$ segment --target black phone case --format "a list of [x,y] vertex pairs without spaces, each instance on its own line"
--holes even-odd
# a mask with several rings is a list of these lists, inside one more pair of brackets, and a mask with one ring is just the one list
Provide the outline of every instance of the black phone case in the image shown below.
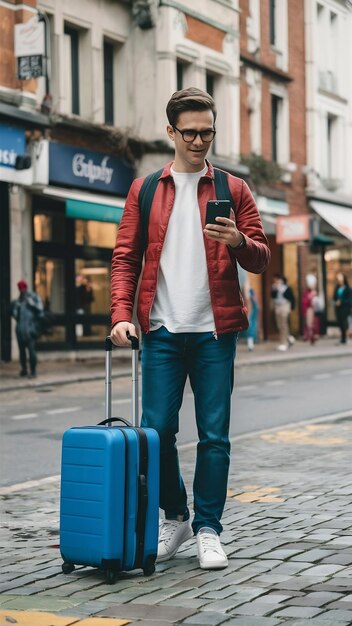
[[215,200],[213,201],[208,201],[206,211],[206,224],[217,224],[215,217],[223,217],[230,218],[230,212],[231,204],[229,200]]

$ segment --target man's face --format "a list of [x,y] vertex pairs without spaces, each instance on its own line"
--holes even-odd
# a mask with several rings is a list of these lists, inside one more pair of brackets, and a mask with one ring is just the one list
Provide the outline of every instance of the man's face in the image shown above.
[[179,115],[176,125],[178,130],[169,125],[167,127],[167,131],[169,138],[175,143],[175,161],[174,166],[176,171],[191,172],[196,172],[202,170],[205,164],[204,161],[212,143],[204,143],[199,135],[190,143],[184,141],[179,131],[190,130],[201,131],[214,129],[214,120],[212,111],[206,110],[204,111],[185,111]]

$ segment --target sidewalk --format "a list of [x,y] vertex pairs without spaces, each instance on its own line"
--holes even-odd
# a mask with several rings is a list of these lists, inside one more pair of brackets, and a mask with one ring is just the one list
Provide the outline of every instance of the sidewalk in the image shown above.
[[[229,568],[220,572],[199,570],[194,539],[187,542],[171,561],[158,565],[156,574],[148,578],[138,572],[125,575],[113,586],[105,585],[103,574],[88,568],[79,568],[69,575],[63,575],[58,547],[59,509],[59,485],[57,481],[36,484],[28,489],[2,488],[2,567],[0,573],[0,626],[20,625],[37,626],[121,626],[129,622],[134,626],[169,626],[175,624],[186,626],[304,626],[346,626],[352,624],[352,484],[351,463],[352,441],[352,410],[351,416],[332,423],[325,422],[287,427],[238,438],[233,441],[232,460],[222,539],[229,557]],[[182,449],[181,464],[190,494],[195,450]]]
[[[43,386],[58,385],[100,379],[104,379],[104,359],[103,351],[95,357],[86,358],[83,351],[80,355],[80,360],[42,360],[44,355],[39,352],[38,377],[33,380],[18,378],[19,367],[18,362],[0,363],[0,392]],[[249,352],[245,341],[241,339],[238,344],[236,362],[236,367],[292,361],[296,360],[335,357],[342,355],[348,355],[352,357],[352,340],[346,345],[337,345],[337,338],[327,338],[323,337],[313,346],[299,340],[286,352],[277,352],[277,342],[263,342],[256,345],[254,352]],[[113,377],[129,375],[131,370],[130,352],[125,349],[116,349],[113,354]]]

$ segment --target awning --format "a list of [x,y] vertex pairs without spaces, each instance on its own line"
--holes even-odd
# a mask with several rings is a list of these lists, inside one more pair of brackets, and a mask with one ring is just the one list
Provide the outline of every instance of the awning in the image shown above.
[[120,197],[105,196],[101,194],[96,194],[80,192],[71,189],[59,188],[51,186],[43,188],[42,194],[56,198],[63,198],[66,202],[66,215],[71,218],[78,219],[101,221],[113,223],[120,223],[125,203],[125,199]]
[[311,201],[310,204],[314,211],[318,214],[329,224],[336,230],[349,240],[352,241],[352,208],[342,206],[334,204],[317,201]]

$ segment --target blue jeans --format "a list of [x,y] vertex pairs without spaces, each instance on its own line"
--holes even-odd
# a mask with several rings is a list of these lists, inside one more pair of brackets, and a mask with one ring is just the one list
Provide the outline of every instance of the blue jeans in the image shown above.
[[222,530],[221,519],[226,498],[230,455],[229,429],[231,396],[234,380],[234,361],[236,350],[237,333],[221,334],[216,341],[212,332],[188,333],[170,333],[164,327],[143,336],[142,365],[142,405],[143,409],[142,426],[155,428],[159,432],[161,446],[160,473],[160,505],[168,519],[187,513],[187,494],[180,472],[176,440],[179,427],[179,413],[182,403],[185,384],[188,374],[194,397],[198,438],[196,465],[193,486],[195,514],[193,524],[194,534],[203,526],[212,527],[219,535]]

